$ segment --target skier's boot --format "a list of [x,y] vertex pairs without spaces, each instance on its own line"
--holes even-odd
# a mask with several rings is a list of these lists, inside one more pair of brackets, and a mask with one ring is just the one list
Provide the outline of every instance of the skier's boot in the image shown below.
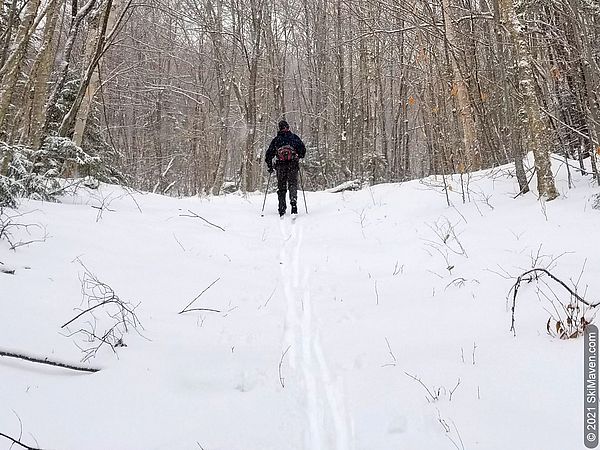
[[286,210],[285,208],[281,209],[280,207],[279,212],[279,216],[282,217],[285,215]]
[[297,207],[296,203],[292,203],[291,206],[291,214],[298,214]]

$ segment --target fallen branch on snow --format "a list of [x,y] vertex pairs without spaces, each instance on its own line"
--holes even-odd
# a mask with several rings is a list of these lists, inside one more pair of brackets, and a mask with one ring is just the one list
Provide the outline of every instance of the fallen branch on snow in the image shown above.
[[15,269],[11,267],[7,266],[5,266],[3,262],[0,261],[0,273],[8,274],[13,275],[15,274]]
[[361,180],[357,179],[353,180],[351,180],[343,183],[335,187],[328,189],[325,190],[325,192],[332,193],[337,193],[349,190],[352,191],[356,191],[361,189],[362,188],[362,184]]
[[0,350],[0,357],[9,357],[24,360],[30,362],[53,366],[73,370],[94,373],[100,371],[100,369],[92,367],[63,362],[55,360],[51,360],[46,357],[36,357],[23,354]]

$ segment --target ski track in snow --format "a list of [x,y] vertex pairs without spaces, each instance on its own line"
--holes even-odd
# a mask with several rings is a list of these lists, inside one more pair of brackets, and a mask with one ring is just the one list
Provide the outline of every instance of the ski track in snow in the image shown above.
[[304,448],[312,450],[351,450],[350,436],[341,380],[333,378],[327,364],[327,359],[319,340],[318,327],[313,319],[308,267],[302,267],[301,252],[304,228],[293,219],[290,226],[285,219],[280,221],[280,228],[283,242],[280,254],[280,265],[286,303],[286,314],[284,330],[283,351],[289,347],[289,366],[292,371],[299,369],[299,374],[303,387],[303,396],[306,409],[307,428],[305,434]]

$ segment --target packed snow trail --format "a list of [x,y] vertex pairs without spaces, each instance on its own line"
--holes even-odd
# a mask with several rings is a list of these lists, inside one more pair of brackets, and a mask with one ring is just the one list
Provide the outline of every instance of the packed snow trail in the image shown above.
[[282,242],[280,257],[281,273],[287,307],[283,351],[290,348],[290,369],[300,371],[306,415],[307,426],[303,448],[309,450],[352,450],[342,389],[339,389],[337,381],[333,380],[327,364],[326,357],[319,340],[318,329],[313,316],[309,278],[310,268],[302,265],[302,250],[303,233],[302,220],[299,224],[294,217],[289,225],[285,218],[280,220],[280,227]]

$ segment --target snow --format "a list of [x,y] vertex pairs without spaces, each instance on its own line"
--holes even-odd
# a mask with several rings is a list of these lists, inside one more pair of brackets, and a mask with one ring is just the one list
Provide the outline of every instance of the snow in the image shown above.
[[[508,167],[473,174],[469,179],[470,201],[462,204],[459,177],[450,179],[452,207],[447,206],[441,178],[375,186],[351,193],[306,192],[309,211],[293,221],[277,217],[275,193],[268,196],[265,217],[260,217],[262,194],[176,199],[106,185],[62,199],[62,204],[22,201],[20,222],[40,224],[36,228],[13,230],[16,240],[46,239],[11,251],[6,241],[0,242],[0,262],[16,271],[14,275],[0,273],[0,348],[79,363],[82,357],[80,336],[66,337],[60,326],[80,311],[82,263],[101,281],[111,286],[120,298],[133,304],[144,329],[124,335],[126,347],[102,350],[88,364],[103,370],[89,374],[0,357],[0,432],[18,438],[22,421],[23,441],[48,449],[187,449],[226,450],[311,449],[334,450],[425,449],[583,449],[583,339],[559,340],[545,331],[551,305],[536,293],[535,282],[520,289],[516,312],[516,337],[509,331],[511,316],[506,297],[517,275],[532,267],[532,258],[567,282],[579,280],[579,292],[592,301],[600,300],[599,212],[591,207],[597,190],[589,179],[573,173],[575,188],[568,190],[564,165],[555,165],[561,197],[545,205],[532,194],[513,199],[519,189]],[[216,283],[194,302],[193,307],[221,310],[177,313],[216,279]],[[194,212],[221,229],[188,214]],[[10,442],[0,439],[0,448],[10,448]]]

